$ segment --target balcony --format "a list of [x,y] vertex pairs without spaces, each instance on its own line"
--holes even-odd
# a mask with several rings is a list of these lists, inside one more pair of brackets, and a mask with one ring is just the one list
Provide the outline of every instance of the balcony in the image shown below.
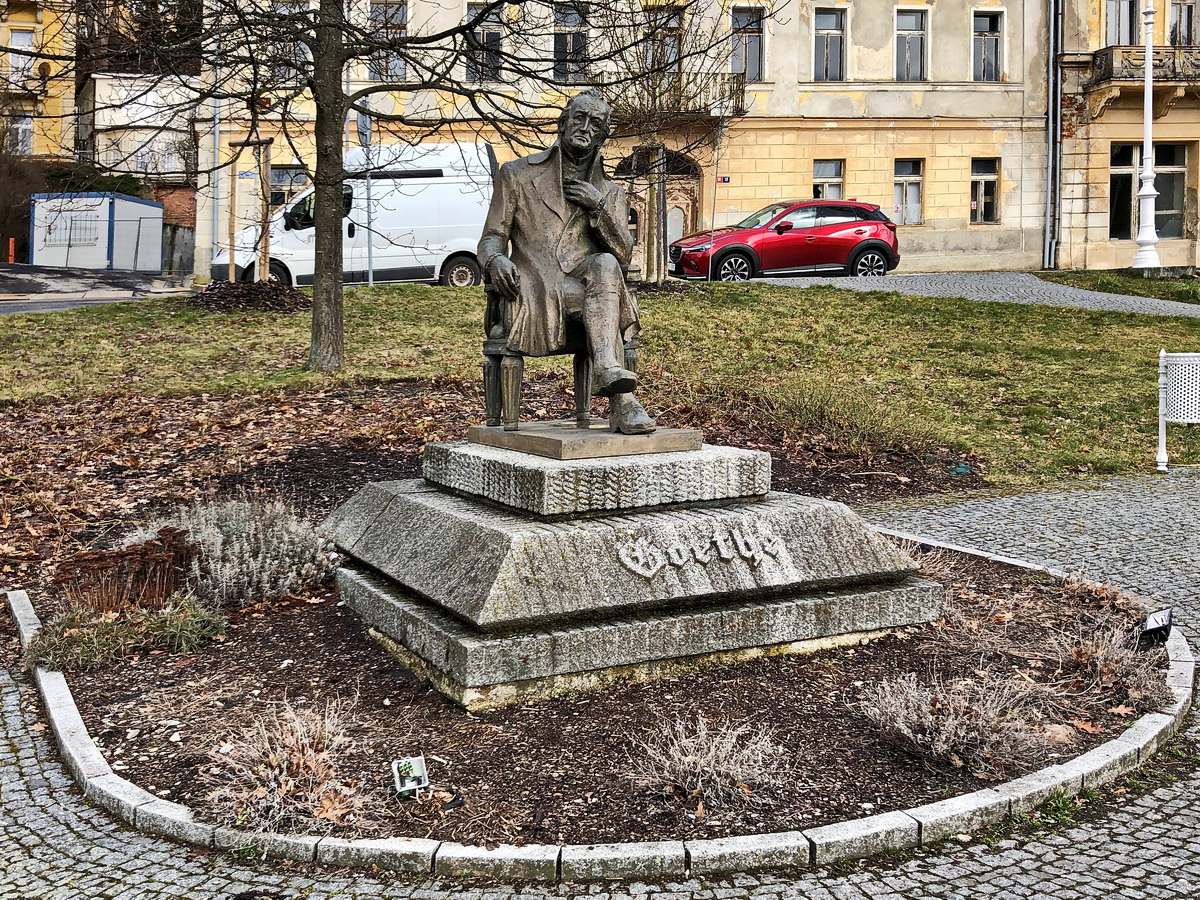
[[[1143,47],[1127,46],[1113,46],[1097,51],[1093,56],[1090,85],[1099,86],[1109,82],[1143,81],[1145,68],[1145,51]],[[1200,47],[1155,47],[1153,51],[1153,79],[1155,83],[1189,86],[1200,85]]]
[[747,106],[744,74],[737,73],[694,73],[686,72],[658,72],[620,86],[613,99],[613,118],[620,131],[630,127],[636,130],[655,125],[684,126],[691,123],[745,115]]
[[[1092,54],[1090,71],[1084,83],[1090,113],[1093,119],[1099,118],[1109,106],[1125,92],[1137,92],[1139,103],[1144,82],[1146,58],[1145,48],[1136,46],[1109,46]],[[1153,117],[1161,119],[1190,88],[1200,87],[1200,46],[1183,47],[1155,47],[1152,54],[1152,71],[1154,102]]]

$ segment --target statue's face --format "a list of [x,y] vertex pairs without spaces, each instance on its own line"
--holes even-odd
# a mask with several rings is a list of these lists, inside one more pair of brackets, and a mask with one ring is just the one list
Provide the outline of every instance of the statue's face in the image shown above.
[[594,151],[604,140],[607,130],[609,113],[605,105],[590,98],[585,98],[577,102],[574,102],[565,115],[561,128],[561,141],[574,156],[582,156]]

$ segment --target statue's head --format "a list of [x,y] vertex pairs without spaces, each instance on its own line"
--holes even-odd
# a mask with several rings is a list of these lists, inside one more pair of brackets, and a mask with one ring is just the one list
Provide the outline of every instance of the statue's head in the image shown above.
[[593,90],[587,90],[573,97],[568,101],[559,117],[558,128],[560,144],[573,156],[585,156],[595,151],[608,137],[610,130],[611,108],[599,93]]

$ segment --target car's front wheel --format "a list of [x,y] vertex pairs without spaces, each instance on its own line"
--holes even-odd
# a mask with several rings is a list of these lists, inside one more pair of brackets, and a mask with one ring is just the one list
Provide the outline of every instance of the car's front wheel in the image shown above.
[[857,254],[850,267],[849,275],[860,277],[877,277],[886,275],[888,268],[888,260],[884,253],[877,249],[869,248]]
[[719,261],[716,272],[716,280],[724,282],[737,282],[748,281],[754,272],[752,262],[748,256],[742,253],[730,253]]

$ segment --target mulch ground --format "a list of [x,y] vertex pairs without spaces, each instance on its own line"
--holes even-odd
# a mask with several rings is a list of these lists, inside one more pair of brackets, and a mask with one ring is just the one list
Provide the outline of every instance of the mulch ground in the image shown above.
[[[951,592],[957,616],[860,646],[804,657],[770,658],[609,690],[470,715],[431,689],[376,645],[334,596],[296,598],[276,608],[251,610],[238,615],[225,642],[184,657],[153,653],[105,671],[70,676],[88,727],[117,771],[153,792],[191,806],[213,821],[223,814],[210,800],[211,751],[233,740],[238,730],[287,701],[295,708],[321,708],[329,699],[348,701],[351,744],[339,754],[340,772],[370,801],[353,834],[425,837],[477,843],[512,842],[586,843],[716,837],[798,829],[930,802],[995,783],[962,767],[926,764],[879,738],[855,705],[868,685],[907,672],[948,683],[977,676],[982,669],[1019,670],[1042,680],[1052,673],[1036,649],[1051,630],[1071,632],[1080,616],[1089,617],[1089,602],[1052,582],[1008,567],[973,561],[958,564]],[[699,713],[715,726],[746,722],[771,731],[787,752],[780,764],[785,787],[764,793],[759,804],[709,805],[665,791],[665,785],[638,785],[631,776],[642,739],[676,717],[690,719]],[[1009,769],[1008,776],[1068,758],[1114,736],[1136,712],[1113,697],[1087,714],[1046,721],[1058,734],[1037,759]],[[390,760],[421,754],[427,759],[434,792],[401,800],[391,788]],[[963,639],[965,618],[1005,634],[1007,651],[982,650]]]

